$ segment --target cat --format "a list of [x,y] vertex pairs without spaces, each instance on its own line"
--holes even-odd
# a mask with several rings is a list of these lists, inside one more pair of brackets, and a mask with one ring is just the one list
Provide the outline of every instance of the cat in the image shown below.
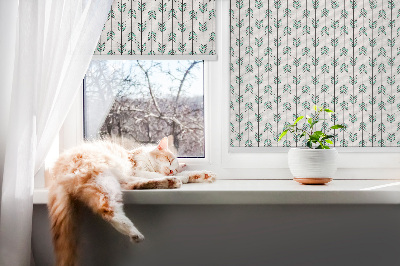
[[98,214],[118,231],[123,234],[128,236],[132,241],[137,242],[144,241],[144,237],[125,214],[123,210],[122,195],[121,189],[131,190],[136,189],[168,189],[179,188],[183,183],[212,182],[216,181],[216,175],[208,171],[184,171],[185,165],[179,163],[177,158],[168,148],[168,138],[164,137],[157,146],[145,146],[132,150],[128,150],[117,144],[109,141],[98,141],[86,143],[63,153],[55,163],[52,169],[53,182],[49,189],[49,200],[48,205],[54,248],[56,256],[56,262],[58,266],[77,265],[76,214],[76,203],[80,202],[89,207],[93,212]]

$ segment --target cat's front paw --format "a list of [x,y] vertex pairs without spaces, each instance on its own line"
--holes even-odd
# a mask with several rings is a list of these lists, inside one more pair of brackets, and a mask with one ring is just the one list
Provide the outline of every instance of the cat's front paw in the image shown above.
[[180,188],[182,186],[182,182],[179,178],[175,177],[168,177],[166,178],[168,182],[168,188],[172,189],[176,188]]
[[215,181],[216,181],[216,174],[210,171],[190,171],[185,173],[189,178],[189,183],[211,183]]
[[143,235],[140,232],[130,235],[130,240],[133,242],[138,243],[144,240],[145,239]]
[[187,163],[179,163],[179,167],[178,168],[177,173],[180,173],[184,171],[187,165],[185,164]]
[[205,172],[204,173],[204,181],[207,182],[211,183],[216,181],[216,174],[212,172],[208,171],[207,171]]

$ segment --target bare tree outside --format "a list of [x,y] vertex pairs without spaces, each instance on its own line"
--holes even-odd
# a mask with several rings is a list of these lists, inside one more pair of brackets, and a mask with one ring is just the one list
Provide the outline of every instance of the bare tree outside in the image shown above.
[[163,136],[169,136],[179,157],[204,157],[204,111],[203,88],[203,61],[193,60],[171,61],[160,61],[142,60],[130,61],[93,60],[86,75],[84,96],[85,102],[85,137],[89,139],[106,138],[118,139],[135,144],[156,144]]

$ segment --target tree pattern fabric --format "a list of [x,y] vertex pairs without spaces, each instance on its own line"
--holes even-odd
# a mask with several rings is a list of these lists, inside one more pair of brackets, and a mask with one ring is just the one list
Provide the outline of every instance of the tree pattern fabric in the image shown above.
[[192,55],[201,56],[203,55],[216,55],[215,40],[215,20],[216,16],[215,5],[215,0],[115,0],[110,11],[94,54],[99,55]]
[[[392,0],[240,0],[230,0],[230,11],[231,59],[230,66],[231,76],[230,95],[230,147],[236,147],[305,146],[304,138],[300,140],[298,135],[287,135],[278,143],[278,138],[287,123],[293,123],[298,116],[303,115],[312,117],[315,113],[312,106],[317,105],[333,110],[335,114],[331,116],[325,115],[322,126],[325,131],[335,135],[334,145],[348,147],[381,147],[400,146],[400,38],[400,2]],[[327,125],[345,124],[346,129],[330,130]]]

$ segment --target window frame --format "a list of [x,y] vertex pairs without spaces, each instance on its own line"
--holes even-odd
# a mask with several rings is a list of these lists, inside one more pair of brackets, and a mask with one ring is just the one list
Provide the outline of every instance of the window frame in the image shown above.
[[[288,148],[235,148],[229,147],[229,103],[230,95],[229,91],[230,79],[229,64],[230,60],[229,49],[230,44],[229,19],[229,0],[221,0],[216,2],[216,33],[217,39],[216,44],[218,57],[218,61],[204,61],[204,111],[205,133],[205,158],[181,158],[180,161],[189,165],[188,170],[208,170],[216,172],[219,179],[291,179],[292,177],[288,168],[287,159]],[[338,165],[338,170],[334,177],[336,179],[400,179],[400,147],[376,148],[350,148],[336,148],[339,152]],[[83,142],[83,93],[80,93],[75,102],[60,132],[60,152]],[[96,60],[102,57],[97,55]],[[161,59],[155,56],[155,60]]]
[[[85,119],[84,100],[84,96],[85,82],[83,79],[82,85],[80,91],[75,99],[73,104],[59,132],[58,140],[59,146],[58,146],[60,153],[68,149],[80,144],[84,142]],[[207,132],[206,131],[208,120],[209,115],[205,112],[208,108],[208,102],[205,100],[208,99],[207,92],[207,87],[204,81],[208,80],[205,72],[207,61],[204,61],[203,75],[203,79],[204,84],[203,89],[204,105],[205,147],[205,152],[203,158],[180,158],[180,161],[191,164],[203,164],[209,162],[208,143],[209,137],[206,136]],[[105,58],[101,58],[101,56],[95,56],[92,60],[127,60],[127,57],[121,58],[113,58],[109,57]],[[167,60],[171,60],[171,58],[161,58]],[[158,57],[152,60],[161,60]],[[178,60],[190,60],[188,59],[175,59]]]

